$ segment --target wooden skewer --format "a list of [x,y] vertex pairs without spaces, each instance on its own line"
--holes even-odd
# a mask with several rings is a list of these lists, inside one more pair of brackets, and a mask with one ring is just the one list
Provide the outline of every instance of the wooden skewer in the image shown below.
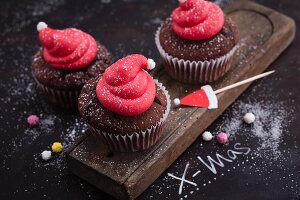
[[247,83],[261,78],[269,75],[275,72],[275,70],[271,70],[273,71],[266,72],[250,78],[244,80],[233,84],[217,90],[213,92],[215,92],[215,94],[219,94],[220,93],[231,89]]

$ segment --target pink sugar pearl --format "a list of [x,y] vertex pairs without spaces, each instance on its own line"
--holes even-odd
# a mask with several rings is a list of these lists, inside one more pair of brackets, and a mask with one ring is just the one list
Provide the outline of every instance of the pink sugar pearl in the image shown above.
[[30,115],[27,119],[27,123],[31,126],[35,126],[38,125],[39,121],[39,120],[38,116],[34,115]]
[[222,144],[226,144],[228,141],[228,135],[226,133],[222,132],[220,132],[216,137],[216,138],[218,142],[218,143]]

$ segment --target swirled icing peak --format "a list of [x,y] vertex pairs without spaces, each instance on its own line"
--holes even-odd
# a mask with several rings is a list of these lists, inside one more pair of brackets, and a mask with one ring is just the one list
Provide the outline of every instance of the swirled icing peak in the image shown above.
[[74,28],[68,28],[63,30],[59,30],[53,29],[48,27],[46,23],[41,22],[37,24],[37,29],[39,32],[39,40],[41,41],[43,48],[43,56],[47,63],[48,63],[53,67],[57,69],[68,70],[73,70],[80,69],[86,67],[95,59],[97,52],[97,44],[93,37],[86,33]]
[[155,67],[155,63],[152,59],[148,59],[142,55],[136,54],[132,54],[121,59],[116,62],[106,69],[104,73],[100,78],[97,84],[96,89],[97,98],[104,107],[109,110],[120,115],[127,116],[135,116],[141,114],[150,108],[154,100],[156,93],[156,88],[153,79],[144,69],[152,69]]
[[221,30],[224,24],[224,15],[221,9],[215,4],[211,2],[202,0],[182,0],[177,8],[173,11],[171,16],[172,18],[172,28],[174,32],[182,38],[189,40],[202,40],[210,38],[218,34]]

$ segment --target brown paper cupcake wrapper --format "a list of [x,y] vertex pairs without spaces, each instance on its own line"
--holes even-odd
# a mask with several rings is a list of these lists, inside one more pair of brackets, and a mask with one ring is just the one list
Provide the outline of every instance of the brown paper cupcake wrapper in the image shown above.
[[68,91],[64,90],[53,89],[42,84],[36,80],[37,84],[40,89],[50,102],[61,107],[66,108],[77,108],[77,104],[79,95],[80,94],[80,90],[72,90]]
[[171,103],[170,97],[167,91],[163,85],[156,80],[154,80],[158,88],[160,88],[166,96],[167,100],[167,104],[166,109],[162,117],[155,125],[145,130],[139,132],[129,133],[123,135],[119,134],[108,133],[100,130],[101,129],[96,129],[91,126],[90,127],[92,131],[109,149],[113,151],[126,152],[132,152],[144,150],[150,147],[156,143],[160,137],[162,132],[162,129],[166,121],[168,115],[170,111]]
[[165,69],[168,74],[174,79],[181,82],[195,84],[206,83],[214,81],[223,76],[230,68],[232,59],[235,52],[238,46],[236,46],[230,51],[225,55],[218,58],[207,61],[193,61],[180,59],[172,56],[165,52],[160,43],[159,36],[160,31],[161,27],[157,31],[155,35],[155,42],[161,56],[163,60]]

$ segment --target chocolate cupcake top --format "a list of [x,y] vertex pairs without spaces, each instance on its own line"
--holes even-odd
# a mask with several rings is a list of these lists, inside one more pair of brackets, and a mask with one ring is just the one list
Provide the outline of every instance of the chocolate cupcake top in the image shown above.
[[84,86],[81,92],[78,102],[79,112],[82,117],[93,127],[101,130],[107,132],[117,134],[129,133],[138,132],[142,130],[145,130],[150,127],[156,125],[156,123],[160,121],[161,118],[165,112],[167,105],[167,101],[166,97],[161,88],[157,87],[154,100],[150,107],[146,111],[139,115],[135,116],[125,116],[117,114],[109,110],[102,105],[99,101],[96,94],[96,87],[100,77],[98,78],[94,78],[88,81]]
[[159,122],[165,112],[167,104],[167,99],[161,88],[157,89],[153,78],[144,70],[145,68],[152,69],[156,65],[152,59],[146,59],[143,55],[134,54],[121,59],[112,65],[97,79],[90,80],[83,88],[79,98],[79,111],[82,117],[86,119],[91,126],[112,133],[132,133],[147,129]]
[[69,28],[62,30],[57,30],[50,28],[44,23],[40,22],[37,27],[39,34],[39,38],[42,44],[42,47],[34,57],[32,65],[32,72],[35,78],[42,84],[55,89],[68,90],[80,90],[85,82],[91,78],[97,76],[105,70],[110,64],[110,55],[105,47],[95,41],[93,37],[86,33],[74,28]]
[[162,26],[159,33],[159,38],[160,44],[165,51],[171,56],[186,60],[199,61],[214,59],[222,56],[229,52],[238,42],[239,36],[238,29],[228,17],[224,16],[220,8],[216,5],[210,2],[201,0],[187,0],[180,4],[179,7],[174,10],[171,17],[166,20]]

